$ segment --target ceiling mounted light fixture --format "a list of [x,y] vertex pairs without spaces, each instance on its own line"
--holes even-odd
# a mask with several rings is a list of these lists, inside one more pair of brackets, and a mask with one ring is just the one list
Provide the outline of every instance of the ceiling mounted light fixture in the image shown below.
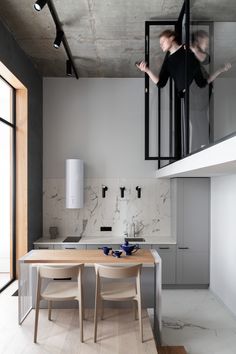
[[64,35],[64,32],[61,30],[57,30],[56,38],[55,39],[54,44],[53,44],[55,48],[59,48]]
[[73,76],[72,65],[70,60],[67,60],[66,63],[66,75],[69,76]]
[[47,6],[54,22],[56,29],[56,37],[54,41],[53,45],[55,48],[59,48],[62,41],[62,43],[64,48],[69,62],[70,63],[65,65],[67,65],[66,71],[68,76],[75,76],[77,80],[78,79],[79,79],[78,73],[76,68],[70,48],[68,44],[66,36],[64,32],[63,33],[62,25],[58,16],[57,12],[53,3],[53,0],[36,0],[34,6],[35,10],[40,11],[47,3]]
[[34,5],[35,10],[40,11],[41,11],[47,2],[49,0],[37,0]]

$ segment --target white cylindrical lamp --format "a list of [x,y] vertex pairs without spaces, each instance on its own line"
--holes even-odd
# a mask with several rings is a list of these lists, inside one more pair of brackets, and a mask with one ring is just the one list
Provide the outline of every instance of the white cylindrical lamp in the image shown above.
[[84,165],[83,160],[77,159],[67,159],[66,162],[66,208],[74,209],[83,208],[84,200]]

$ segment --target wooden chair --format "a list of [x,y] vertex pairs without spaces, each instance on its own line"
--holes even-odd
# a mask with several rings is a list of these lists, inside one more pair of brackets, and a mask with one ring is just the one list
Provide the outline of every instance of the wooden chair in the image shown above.
[[[141,311],[141,295],[140,276],[142,264],[138,264],[133,266],[107,266],[95,264],[96,280],[95,302],[94,323],[94,342],[98,341],[97,340],[97,327],[98,305],[100,305],[102,312],[102,319],[103,317],[103,301],[133,301],[137,302],[138,308],[139,323],[140,333],[141,342],[143,342],[143,331]],[[135,278],[135,280],[132,284],[131,282],[119,281],[106,283],[101,281],[101,278],[107,278],[112,279],[121,280],[129,278]]]
[[[80,339],[83,343],[83,308],[82,285],[82,277],[83,263],[75,266],[40,266],[37,271],[38,273],[37,282],[35,316],[34,339],[34,343],[38,342],[37,341],[38,322],[40,301],[44,299],[48,301],[48,319],[51,320],[52,304],[53,301],[66,301],[77,300],[79,303],[79,310],[80,332]],[[43,291],[41,291],[42,278],[51,279],[51,280]],[[66,280],[62,280],[63,279],[72,278],[77,277],[77,281]],[[61,279],[62,281],[58,280],[55,279]]]

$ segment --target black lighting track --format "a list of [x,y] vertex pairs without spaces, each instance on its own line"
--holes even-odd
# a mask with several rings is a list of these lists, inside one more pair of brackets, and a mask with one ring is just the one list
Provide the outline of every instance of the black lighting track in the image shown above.
[[[62,27],[57,13],[54,5],[52,1],[50,0],[48,0],[47,3],[48,7],[54,22],[56,27],[56,30],[64,32]],[[63,45],[69,60],[73,69],[76,79],[80,79],[79,78],[74,62],[71,51],[68,44],[65,34],[65,32],[62,39],[62,41]]]

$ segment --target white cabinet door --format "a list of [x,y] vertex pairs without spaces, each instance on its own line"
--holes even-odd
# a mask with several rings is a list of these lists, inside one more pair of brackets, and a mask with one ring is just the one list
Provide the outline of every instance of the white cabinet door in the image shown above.
[[172,235],[177,238],[176,275],[176,283],[181,285],[190,284],[204,285],[209,284],[209,235],[210,213],[210,178],[176,178],[172,180]]
[[194,285],[192,284],[199,285],[209,285],[209,252],[200,252],[182,249],[177,249],[177,264],[176,271],[177,269],[176,276],[177,284]]
[[172,285],[176,283],[176,246],[174,245],[152,245],[152,248],[156,250],[160,256],[162,260],[162,284],[165,285]]

